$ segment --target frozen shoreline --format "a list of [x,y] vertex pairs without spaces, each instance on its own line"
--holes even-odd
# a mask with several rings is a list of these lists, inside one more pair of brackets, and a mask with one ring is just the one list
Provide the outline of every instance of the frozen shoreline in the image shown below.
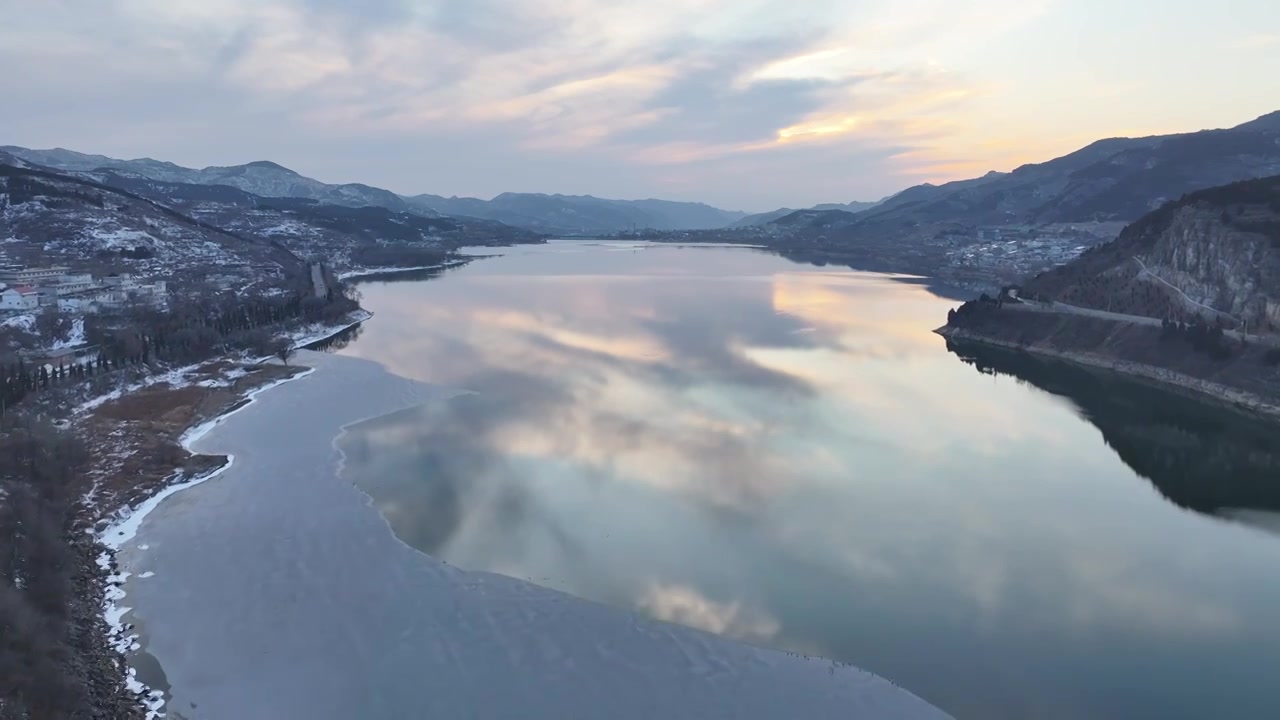
[[418,272],[428,270],[447,269],[464,265],[470,262],[473,258],[452,261],[432,265],[405,267],[394,266],[378,268],[364,268],[342,273],[338,277],[341,281],[354,280],[369,276]]
[[[226,463],[211,472],[189,479],[167,484],[138,504],[115,509],[109,525],[94,534],[96,542],[105,548],[97,558],[97,565],[104,570],[111,571],[113,558],[120,548],[135,538],[144,521],[167,498],[216,478],[229,469],[235,461],[234,455],[226,454]],[[115,650],[126,653],[138,649],[138,635],[129,633],[123,618],[133,609],[121,603],[128,595],[122,587],[133,573],[122,571],[112,573],[107,577],[102,614],[110,630],[108,641]],[[185,451],[195,454],[191,446],[216,427],[253,404],[262,393],[289,382],[310,376],[315,370],[311,368],[253,389],[245,394],[243,400],[228,410],[189,428],[180,436],[178,443]],[[325,326],[293,333],[291,337],[292,346],[295,350],[341,333],[372,318],[373,313],[362,309],[350,316],[350,321],[340,326]],[[165,701],[160,692],[150,689],[137,679],[135,669],[130,665],[125,682],[129,690],[143,697],[148,717],[160,717]],[[176,379],[197,366],[193,365],[179,368],[130,387],[134,388]],[[120,396],[129,388],[117,390],[89,401],[76,409],[75,413],[80,414]],[[150,578],[154,573],[143,573],[140,578]]]
[[[110,569],[112,557],[121,547],[135,538],[145,519],[168,497],[216,478],[232,466],[235,458],[228,453],[225,464],[213,471],[186,481],[169,484],[136,506],[117,510],[117,514],[112,523],[96,534],[96,541],[106,548],[97,559],[98,566],[105,570]],[[120,603],[128,596],[122,587],[132,574],[126,570],[108,576],[103,609],[103,616],[111,630],[110,643],[115,650],[127,653],[139,648],[137,634],[130,634],[122,618],[133,609]],[[228,411],[190,428],[181,436],[179,443],[183,449],[193,453],[191,445],[217,426],[253,403],[261,393],[288,382],[308,377],[315,369],[309,369],[301,373],[281,379],[254,389],[245,395],[244,401]],[[126,679],[128,689],[144,697],[148,718],[159,717],[164,706],[163,694],[146,686],[137,678],[135,669],[130,665]],[[143,573],[140,578],[150,578],[151,574]]]
[[373,317],[373,312],[361,309],[349,316],[349,321],[339,326],[324,326],[316,330],[304,330],[290,336],[292,348],[296,350],[327,339],[365,322]]

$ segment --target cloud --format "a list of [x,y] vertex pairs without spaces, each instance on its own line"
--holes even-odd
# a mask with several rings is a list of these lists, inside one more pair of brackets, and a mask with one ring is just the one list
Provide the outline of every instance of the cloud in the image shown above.
[[1280,33],[1254,33],[1235,39],[1231,44],[1234,48],[1250,50],[1260,50],[1280,45]]
[[[1004,75],[1045,71],[1047,58],[1027,55],[1018,38],[1024,29],[1067,6],[1047,0],[978,0],[964,4],[934,0],[809,0],[655,0],[644,4],[591,0],[473,0],[378,0],[354,5],[340,0],[67,0],[39,3],[0,0],[0,64],[24,70],[0,76],[0,88],[10,107],[7,142],[135,156],[148,155],[200,166],[270,158],[330,182],[363,181],[400,191],[490,196],[508,190],[708,200],[725,206],[758,209],[883,196],[920,177],[942,178],[1025,159],[1052,146],[1029,130],[1020,153],[982,149],[996,135],[988,120],[1011,107]],[[1262,33],[1241,42],[1252,48],[1270,45],[1272,36]]]

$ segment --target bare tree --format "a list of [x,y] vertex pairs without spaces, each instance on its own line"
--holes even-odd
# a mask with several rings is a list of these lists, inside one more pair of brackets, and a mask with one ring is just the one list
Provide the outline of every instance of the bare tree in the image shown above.
[[295,353],[295,349],[291,341],[287,339],[282,338],[277,340],[275,346],[273,354],[281,360],[285,365],[289,365],[289,359],[293,357]]

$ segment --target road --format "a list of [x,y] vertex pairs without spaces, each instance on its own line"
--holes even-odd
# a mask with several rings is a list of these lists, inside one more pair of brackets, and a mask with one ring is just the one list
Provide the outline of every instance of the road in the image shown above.
[[1224,317],[1231,320],[1239,326],[1244,327],[1245,323],[1241,320],[1225,312],[1191,299],[1183,290],[1165,280],[1153,271],[1149,270],[1143,261],[1135,255],[1132,259],[1137,262],[1143,273],[1149,275],[1176,292],[1188,303],[1194,306],[1207,310],[1216,317]]
[[[1024,301],[1020,303],[1005,303],[1004,308],[1025,312],[1037,312],[1055,314],[1070,314],[1128,323],[1158,327],[1164,326],[1162,320],[1145,316],[1132,315],[1081,307],[1059,302],[1044,303],[1032,301]],[[1280,346],[1280,337],[1268,335],[1246,334],[1233,330],[1224,330],[1224,335],[1235,339],[1275,346]]]
[[1161,320],[1145,316],[1132,315],[1081,307],[1059,302],[1044,303],[1031,301],[1025,301],[1021,303],[1008,304],[1004,307],[1022,311],[1080,315],[1109,320],[1161,327],[1163,324]]
[[311,263],[310,268],[311,276],[315,297],[320,298],[326,297],[327,289],[327,285],[324,279],[322,268],[319,263]]

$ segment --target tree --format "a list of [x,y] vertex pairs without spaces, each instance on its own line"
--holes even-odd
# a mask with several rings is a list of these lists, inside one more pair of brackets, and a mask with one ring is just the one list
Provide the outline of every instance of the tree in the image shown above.
[[275,341],[274,350],[273,354],[281,360],[287,366],[289,362],[289,359],[293,357],[295,353],[295,349],[292,344],[288,339],[280,338]]
[[0,486],[6,501],[0,504],[0,640],[0,718],[105,717],[103,708],[94,708],[87,663],[70,661],[85,654],[83,629],[76,627],[71,615],[79,572],[83,565],[72,542],[74,522],[84,490],[83,449],[70,435],[30,416],[12,415],[0,420]]

